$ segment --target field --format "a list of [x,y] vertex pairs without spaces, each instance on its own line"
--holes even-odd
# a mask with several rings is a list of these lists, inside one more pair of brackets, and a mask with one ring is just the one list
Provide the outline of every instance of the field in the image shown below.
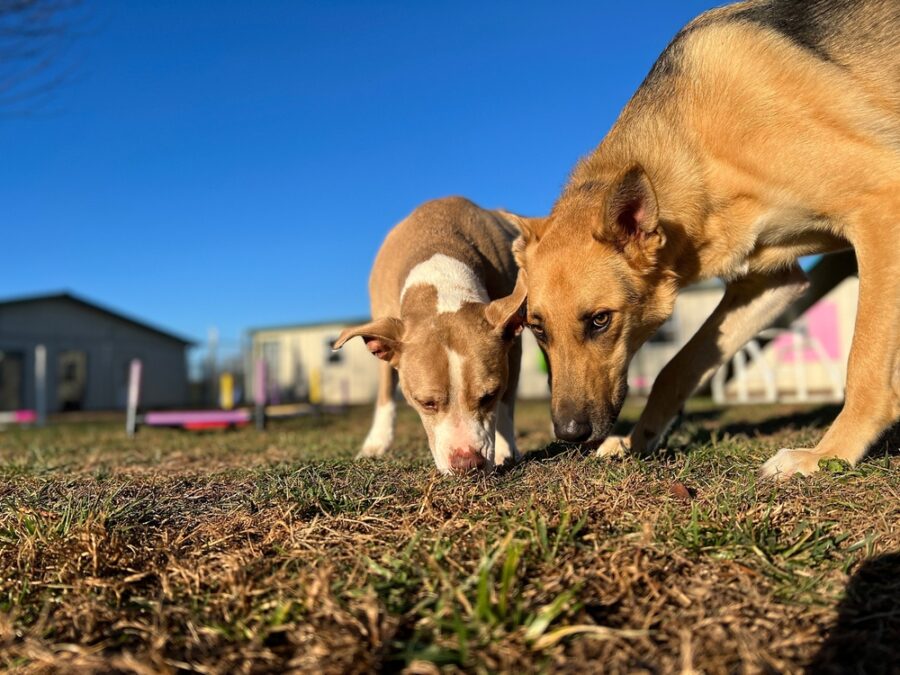
[[549,418],[544,403],[522,404],[518,424],[529,461],[504,475],[485,479],[440,477],[434,472],[419,423],[408,409],[401,410],[396,451],[384,461],[351,461],[369,422],[369,410],[280,422],[262,434],[249,430],[203,433],[148,429],[129,442],[116,422],[59,424],[42,430],[11,429],[0,434],[0,667],[15,672],[196,672],[200,673],[438,671],[705,672],[898,672],[900,661],[900,462],[895,438],[886,439],[856,470],[835,464],[817,476],[776,486],[755,480],[758,465],[780,447],[807,447],[819,436],[837,408],[752,407],[718,411],[696,402],[659,458],[603,461],[550,441]]

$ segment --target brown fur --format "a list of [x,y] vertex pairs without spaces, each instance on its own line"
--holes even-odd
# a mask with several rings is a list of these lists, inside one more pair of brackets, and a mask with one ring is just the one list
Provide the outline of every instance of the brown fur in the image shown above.
[[[860,305],[850,362],[845,409],[815,450],[784,450],[766,465],[766,473],[784,476],[815,471],[820,457],[839,457],[855,463],[884,429],[900,415],[900,188],[900,3],[890,0],[788,2],[773,0],[735,4],[702,15],[678,34],[597,150],[579,163],[548,219],[526,222],[516,253],[528,276],[529,320],[545,331],[544,345],[552,366],[553,412],[557,428],[564,436],[601,445],[601,453],[652,450],[687,396],[806,288],[796,261],[798,256],[855,247],[860,269]],[[717,275],[727,282],[722,304],[655,382],[646,410],[629,438],[605,441],[624,395],[626,367],[635,351],[671,313],[677,292],[688,284]],[[609,329],[599,334],[587,330],[589,319],[602,309],[613,312]]]

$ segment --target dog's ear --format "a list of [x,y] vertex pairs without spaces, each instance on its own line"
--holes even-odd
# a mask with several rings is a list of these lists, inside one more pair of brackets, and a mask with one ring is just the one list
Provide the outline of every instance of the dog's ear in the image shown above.
[[396,318],[381,318],[362,325],[344,329],[331,348],[335,350],[339,349],[350,339],[357,336],[361,336],[370,352],[378,358],[388,362],[396,366],[402,346],[403,322]]
[[502,334],[505,339],[511,339],[521,334],[525,323],[527,296],[527,282],[525,270],[519,270],[516,286],[510,295],[493,301],[485,306],[485,316],[489,323]]
[[665,237],[659,223],[659,209],[655,191],[649,178],[641,165],[633,164],[620,172],[612,182],[606,194],[600,227],[594,231],[594,238],[603,243],[611,244],[623,252],[632,264],[637,266],[655,264],[657,251],[665,244]]
[[519,230],[520,234],[513,243],[512,249],[516,262],[520,268],[524,267],[524,254],[527,247],[538,242],[546,227],[548,219],[545,217],[541,218],[533,217],[526,217],[504,211],[502,211],[503,216],[515,226]]

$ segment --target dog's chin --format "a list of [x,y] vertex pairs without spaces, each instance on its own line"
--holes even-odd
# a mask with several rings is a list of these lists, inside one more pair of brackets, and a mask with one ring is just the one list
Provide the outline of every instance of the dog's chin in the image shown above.
[[615,403],[613,414],[604,418],[603,420],[592,422],[592,434],[587,440],[581,443],[581,447],[587,450],[594,451],[610,436],[612,432],[624,402],[624,395]]

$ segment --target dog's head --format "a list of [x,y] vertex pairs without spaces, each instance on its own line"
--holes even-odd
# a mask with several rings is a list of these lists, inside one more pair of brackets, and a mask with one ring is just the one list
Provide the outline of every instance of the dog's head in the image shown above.
[[476,469],[489,472],[495,469],[495,437],[499,401],[508,387],[508,351],[524,326],[525,285],[520,280],[511,296],[486,303],[465,301],[457,310],[439,312],[437,293],[432,285],[418,284],[406,290],[403,297],[402,318],[383,318],[364,325],[346,329],[335,343],[335,349],[354,336],[361,336],[375,356],[390,363],[398,370],[400,383],[406,398],[419,414],[427,434],[431,451],[438,469],[444,473],[466,473]]
[[671,314],[676,290],[675,281],[660,266],[660,257],[666,237],[660,224],[656,197],[649,179],[640,166],[632,166],[611,180],[567,190],[547,218],[521,221],[522,236],[515,244],[516,258],[527,276],[528,324],[548,358],[551,376],[551,411],[556,435],[561,439],[595,445],[609,435],[627,392],[627,368],[634,353]]

